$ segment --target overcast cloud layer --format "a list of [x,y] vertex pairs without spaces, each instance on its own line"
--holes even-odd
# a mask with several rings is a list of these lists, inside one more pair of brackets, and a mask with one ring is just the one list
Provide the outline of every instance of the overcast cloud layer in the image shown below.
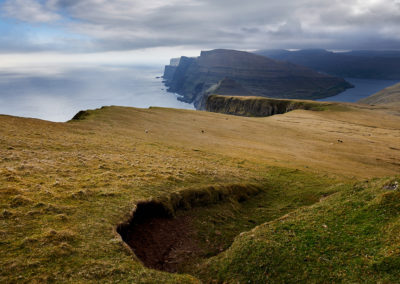
[[360,49],[400,49],[400,0],[284,0],[280,1],[260,0],[80,0],[0,0],[0,48],[1,52],[35,51],[90,52],[130,50],[157,47],[171,47],[178,46],[190,49],[232,48],[239,49],[294,48]]

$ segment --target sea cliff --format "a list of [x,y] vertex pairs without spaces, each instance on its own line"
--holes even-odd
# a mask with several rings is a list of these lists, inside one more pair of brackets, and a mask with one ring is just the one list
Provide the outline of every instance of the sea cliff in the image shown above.
[[279,114],[283,114],[296,109],[311,110],[320,110],[335,103],[318,102],[295,100],[265,98],[259,97],[238,97],[232,96],[210,95],[207,99],[205,107],[207,111],[241,116],[258,117],[264,117]]
[[[262,56],[242,51],[218,49],[209,51],[202,51],[200,56],[195,58],[181,57],[178,64],[176,60],[165,68],[164,81],[169,91],[181,95],[180,100],[194,104],[197,109],[204,109],[204,97],[208,90],[212,88],[222,80],[227,79],[234,81],[249,93],[257,96],[277,98],[298,99],[315,99],[333,96],[353,86],[343,79],[316,72],[305,67],[285,62],[278,61]],[[237,91],[231,89],[232,93],[227,93],[222,95],[238,95]]]

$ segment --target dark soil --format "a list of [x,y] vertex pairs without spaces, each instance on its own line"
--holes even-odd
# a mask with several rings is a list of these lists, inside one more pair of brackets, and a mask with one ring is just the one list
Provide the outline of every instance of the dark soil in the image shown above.
[[[130,224],[126,224],[119,227],[118,230],[124,240],[131,248],[137,257],[142,261],[144,265],[151,268],[169,272],[176,272],[181,270],[180,268],[194,259],[201,253],[197,246],[196,235],[192,225],[190,216],[181,216],[173,217],[167,216],[161,211],[155,209],[154,204],[149,204],[145,207],[150,209],[138,210],[139,214],[134,217]],[[146,211],[150,213],[146,217],[143,213]]]
[[128,238],[127,242],[137,256],[147,267],[170,272],[177,272],[181,266],[183,264],[196,257],[199,252],[196,243],[189,216],[183,216],[175,218],[155,218],[146,223],[136,226],[132,230]]
[[208,239],[200,241],[197,231],[194,224],[195,218],[188,210],[194,211],[196,207],[208,207],[228,200],[231,202],[242,202],[248,199],[249,197],[259,193],[260,188],[252,185],[230,185],[217,188],[213,187],[197,190],[190,189],[158,200],[144,201],[138,203],[131,218],[126,222],[118,225],[117,231],[121,236],[124,242],[128,244],[138,258],[142,261],[144,265],[151,268],[169,272],[184,272],[189,267],[191,267],[202,258],[221,252],[222,249],[220,245],[210,244]]

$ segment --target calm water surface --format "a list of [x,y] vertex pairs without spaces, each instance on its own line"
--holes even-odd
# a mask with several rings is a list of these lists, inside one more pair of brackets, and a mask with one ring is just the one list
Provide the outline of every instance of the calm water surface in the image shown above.
[[377,80],[365,79],[349,78],[345,79],[356,87],[349,89],[335,96],[330,97],[318,100],[319,101],[327,101],[348,102],[356,102],[361,99],[369,96],[385,88],[395,84],[400,81],[388,80]]
[[146,108],[153,106],[193,109],[192,105],[180,102],[174,94],[166,92],[161,78],[155,78],[163,73],[163,66],[92,66],[90,67],[74,67],[58,69],[48,68],[33,69],[0,71],[0,114],[37,118],[54,121],[66,121],[72,118],[79,110],[92,109],[110,105],[128,106]]

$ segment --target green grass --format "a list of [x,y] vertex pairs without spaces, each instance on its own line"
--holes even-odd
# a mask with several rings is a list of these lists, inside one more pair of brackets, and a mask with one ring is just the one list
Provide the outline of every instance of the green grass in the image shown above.
[[211,259],[204,265],[200,274],[202,279],[213,279],[219,282],[262,283],[269,282],[276,283],[319,282],[345,282],[349,283],[370,282],[393,283],[397,282],[400,276],[400,269],[398,265],[400,260],[400,218],[399,191],[388,191],[382,188],[387,183],[394,180],[383,179],[353,185],[340,185],[336,188],[338,192],[314,205],[296,210],[286,216],[264,224],[236,238],[232,246],[225,252]]
[[181,270],[188,272],[188,273],[194,270],[198,265],[209,257],[216,255],[225,250],[230,246],[236,236],[266,222],[273,220],[288,213],[300,207],[310,205],[319,201],[322,197],[327,196],[336,191],[335,186],[338,182],[337,180],[319,176],[300,171],[296,171],[280,168],[271,168],[266,175],[264,181],[259,185],[261,190],[258,194],[240,202],[236,199],[204,207],[196,207],[189,211],[185,211],[177,213],[191,216],[195,226],[198,242],[202,247],[202,257]]

